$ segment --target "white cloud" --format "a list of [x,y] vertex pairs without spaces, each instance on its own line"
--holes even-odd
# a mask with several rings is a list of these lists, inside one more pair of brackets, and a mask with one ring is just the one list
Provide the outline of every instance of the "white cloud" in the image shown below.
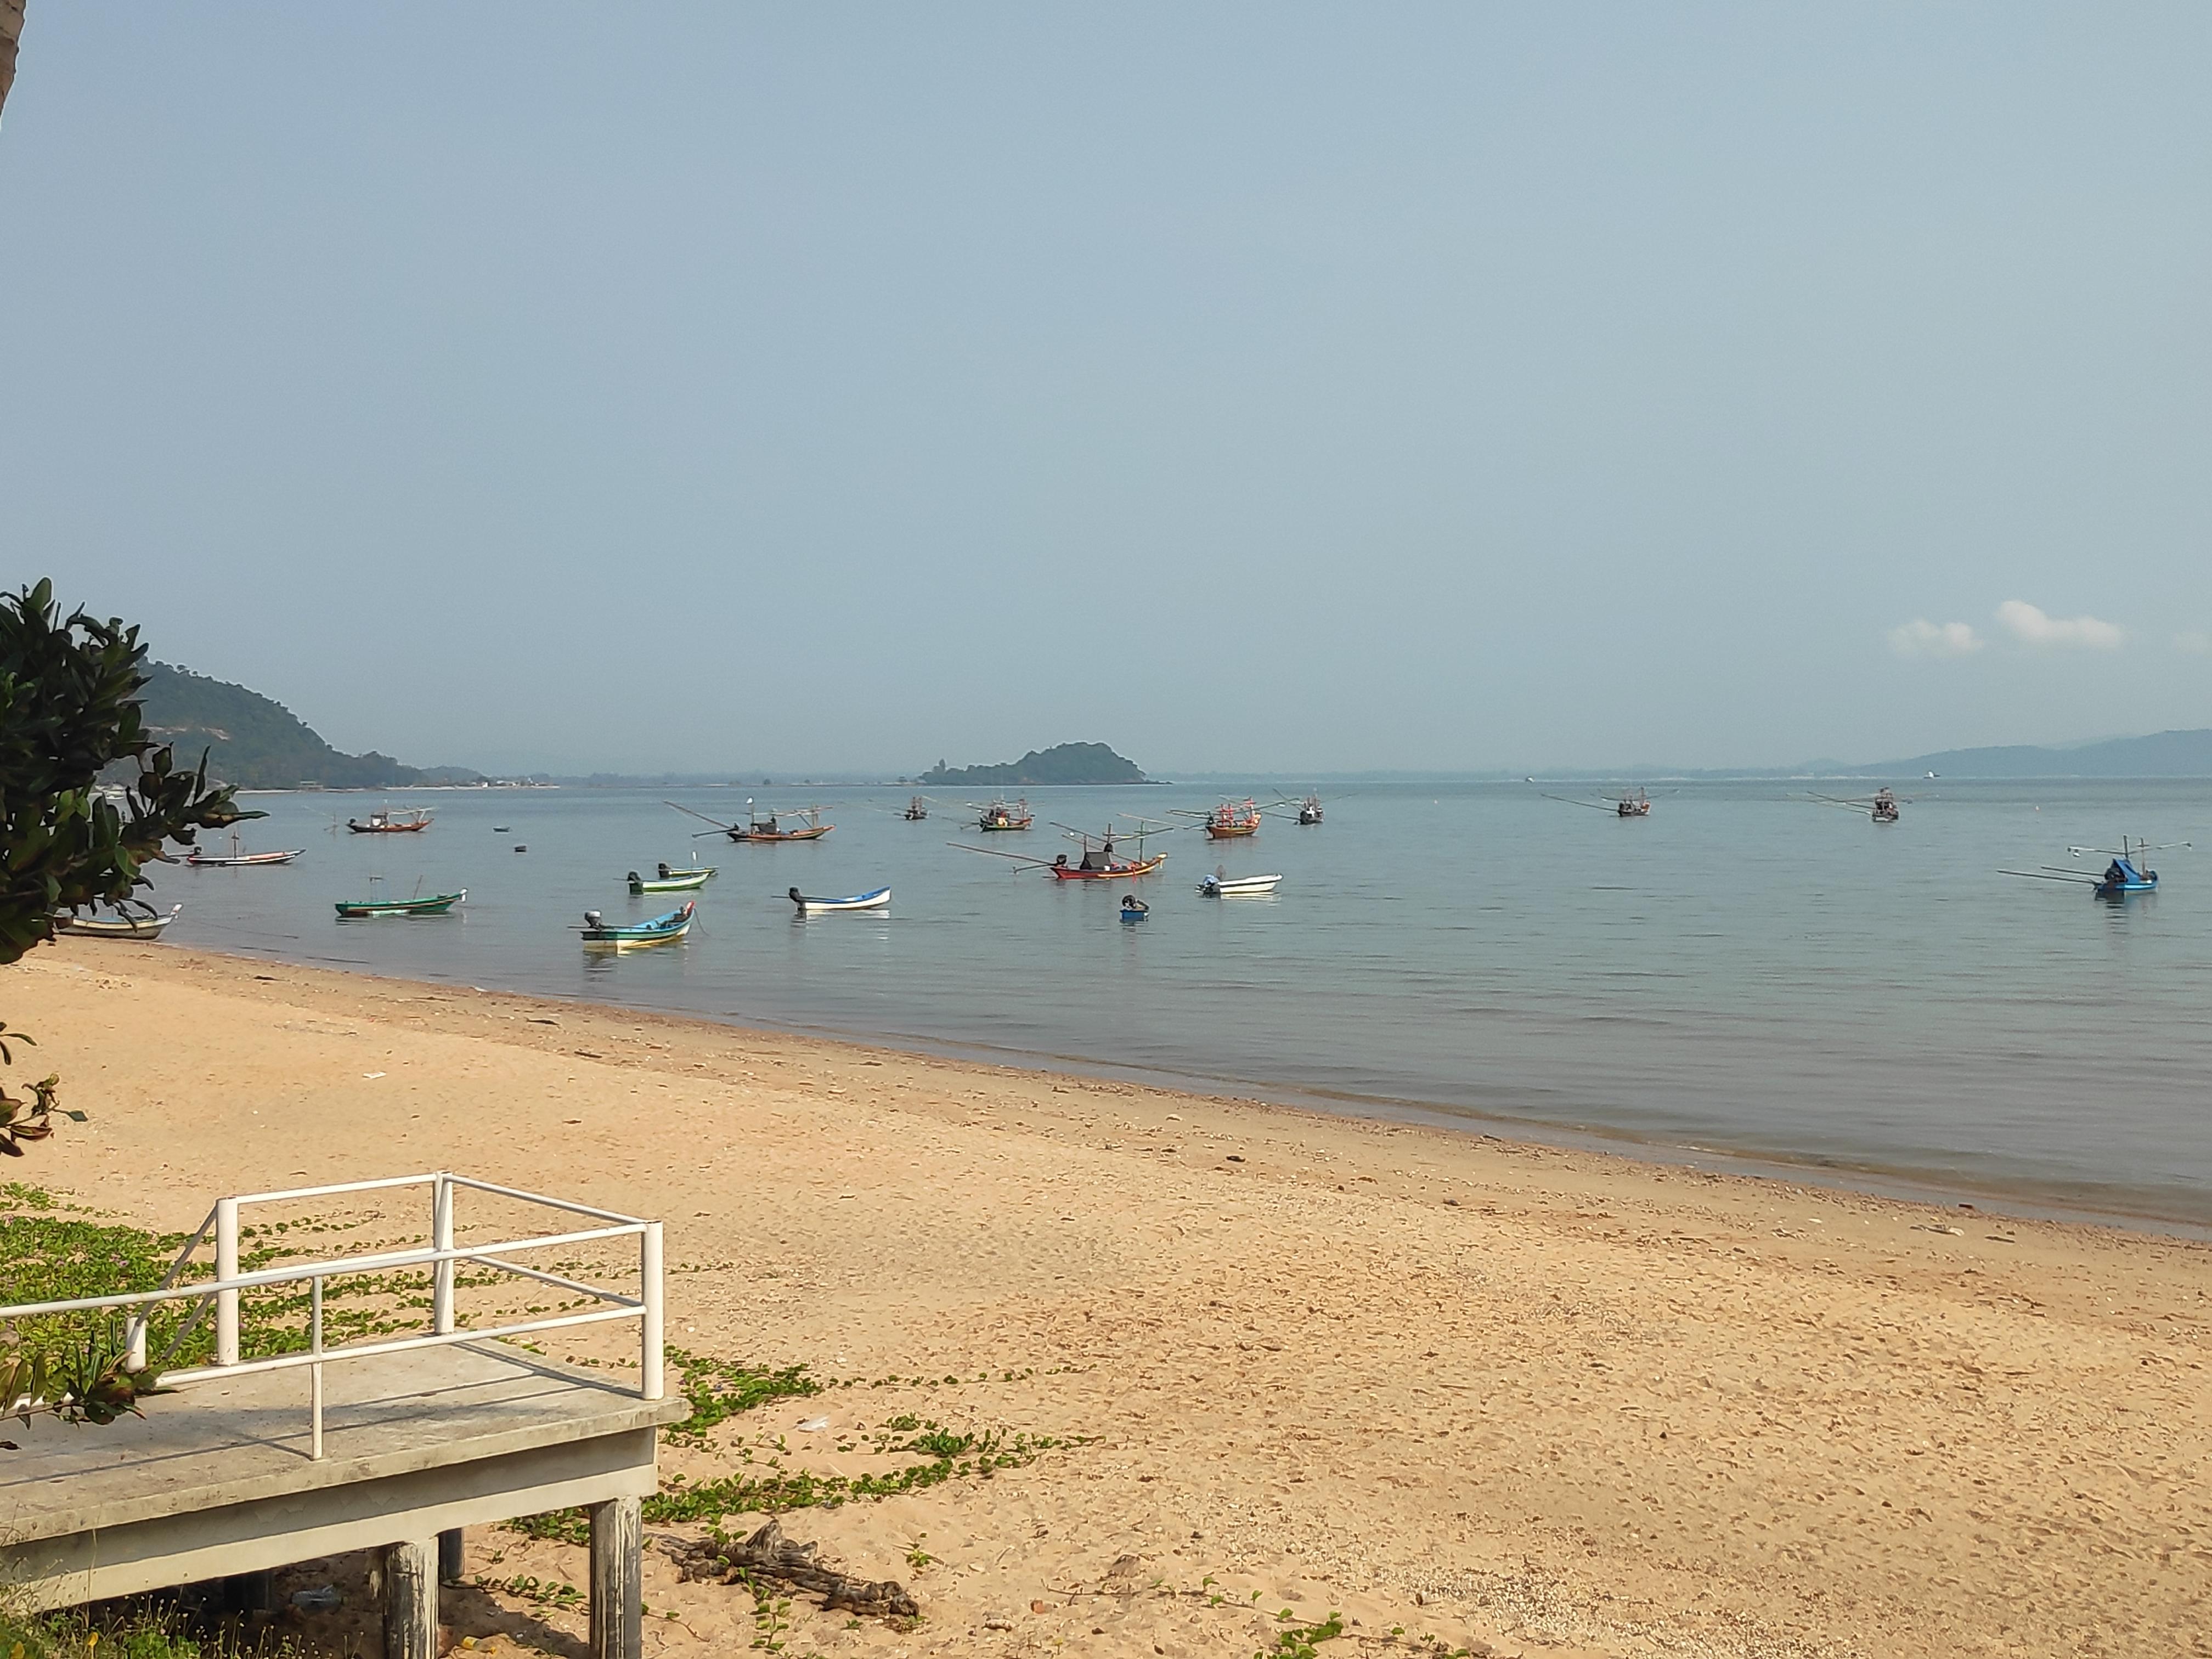
[[2200,655],[2212,654],[2212,634],[2203,630],[2188,630],[2175,635],[2173,643],[2177,649],[2186,653]]
[[2102,649],[2117,648],[2124,640],[2124,631],[2118,625],[2086,615],[2071,619],[2054,618],[2031,603],[2010,599],[1999,605],[1996,613],[2000,623],[2017,638],[2032,646],[2080,646]]
[[1965,656],[1982,648],[1984,643],[1970,625],[1959,622],[1937,624],[1923,618],[1917,618],[1890,630],[1888,637],[1892,649],[1899,655]]

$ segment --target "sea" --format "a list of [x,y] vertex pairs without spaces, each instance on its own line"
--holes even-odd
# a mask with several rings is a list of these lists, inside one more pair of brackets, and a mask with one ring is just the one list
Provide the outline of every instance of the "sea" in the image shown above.
[[[1808,799],[1872,786],[1741,781],[1652,785],[1650,817],[1626,820],[1547,793],[1606,799],[1593,787],[1409,780],[1324,787],[1325,822],[1308,828],[1272,816],[1251,839],[1215,843],[1185,828],[1147,840],[1165,866],[1137,882],[1060,883],[1000,854],[1080,855],[1060,826],[1121,834],[1251,792],[1270,800],[1285,786],[1215,779],[1180,786],[1030,790],[1034,830],[983,836],[958,795],[933,796],[926,821],[905,820],[906,788],[507,789],[250,795],[249,849],[306,848],[285,867],[156,871],[155,901],[184,905],[172,942],[293,963],[645,1008],[1043,1068],[1139,1078],[1202,1091],[1842,1184],[2197,1229],[2212,1226],[2212,781],[1929,781],[1912,787],[1896,825]],[[716,866],[688,940],[617,955],[580,946],[583,913],[641,920],[682,900],[628,895],[625,873],[697,860]],[[2123,835],[2156,843],[2157,892],[2107,902],[2081,886],[2000,872],[2100,869]],[[818,804],[834,832],[809,844],[738,845],[668,802],[728,823],[751,801],[782,811]],[[335,900],[466,888],[466,902],[444,918],[339,921]],[[834,896],[890,885],[889,912],[799,917],[787,890]],[[339,821],[382,805],[434,810],[422,835],[352,836]],[[1205,898],[1196,883],[1212,871],[1282,875],[1273,897]],[[1125,891],[1149,901],[1142,924],[1119,920]]]

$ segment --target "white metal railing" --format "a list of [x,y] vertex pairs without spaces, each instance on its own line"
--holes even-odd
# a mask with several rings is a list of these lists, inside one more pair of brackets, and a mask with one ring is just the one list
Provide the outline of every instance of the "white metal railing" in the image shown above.
[[[307,1366],[310,1375],[311,1456],[323,1455],[323,1368],[327,1363],[633,1318],[640,1322],[640,1394],[647,1400],[663,1399],[663,1224],[444,1171],[221,1198],[155,1291],[0,1307],[0,1322],[45,1314],[139,1309],[190,1300],[199,1304],[170,1339],[161,1359],[177,1351],[211,1304],[216,1314],[215,1363],[163,1374],[162,1382],[174,1386],[219,1376]],[[239,1270],[240,1215],[243,1207],[422,1185],[431,1187],[429,1247],[285,1265],[245,1273]],[[330,1279],[427,1267],[432,1270],[433,1304],[430,1331],[331,1348],[324,1343],[324,1285]],[[464,1328],[458,1324],[454,1295],[457,1266],[465,1261],[528,1279],[607,1305],[582,1311],[532,1317],[488,1328]],[[311,1285],[308,1349],[246,1361],[240,1354],[240,1309],[242,1292],[305,1281]],[[454,1192],[460,1188],[595,1219],[603,1225],[456,1247]],[[639,1293],[634,1296],[507,1260],[515,1252],[583,1244],[634,1236],[638,1239]],[[137,1310],[125,1320],[126,1362],[134,1371],[148,1368],[148,1314]],[[178,1282],[211,1230],[216,1246],[216,1278],[187,1284]]]

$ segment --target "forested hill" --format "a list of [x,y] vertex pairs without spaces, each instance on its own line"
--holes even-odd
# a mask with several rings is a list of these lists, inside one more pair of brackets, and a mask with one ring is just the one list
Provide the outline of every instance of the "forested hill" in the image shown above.
[[174,746],[179,765],[196,765],[205,749],[210,777],[245,788],[293,787],[312,783],[331,787],[386,787],[419,783],[471,781],[477,775],[445,768],[428,773],[374,751],[357,757],[339,752],[281,704],[255,691],[166,664],[153,663],[140,697],[151,735]]
[[1149,781],[1139,769],[1105,744],[1097,743],[1067,743],[1041,751],[1030,751],[1017,762],[951,769],[941,758],[935,768],[922,775],[919,781],[931,785],[992,787],[1067,785],[1141,784]]

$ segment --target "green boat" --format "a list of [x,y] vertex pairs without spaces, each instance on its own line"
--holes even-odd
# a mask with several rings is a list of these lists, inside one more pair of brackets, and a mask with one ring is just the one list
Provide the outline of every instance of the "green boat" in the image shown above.
[[635,871],[628,872],[629,890],[634,895],[696,890],[718,873],[714,867],[677,869],[662,863],[657,866],[657,876],[646,878]]
[[355,902],[336,902],[335,909],[339,919],[358,919],[402,916],[438,915],[449,913],[453,905],[466,899],[465,888],[456,892],[405,900],[374,899]]

